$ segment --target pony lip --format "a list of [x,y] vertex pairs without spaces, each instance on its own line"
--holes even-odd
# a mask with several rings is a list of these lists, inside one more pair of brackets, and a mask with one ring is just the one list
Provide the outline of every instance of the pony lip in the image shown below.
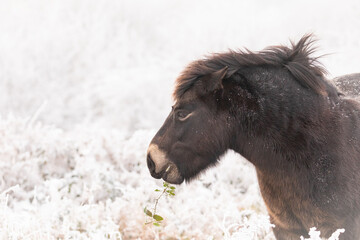
[[180,174],[180,176],[176,176],[176,178],[171,172],[167,172],[163,175],[162,179],[167,182],[173,184],[181,184],[184,180],[184,176],[183,178]]
[[151,176],[156,179],[161,179],[163,176],[163,174],[161,173],[158,174],[151,172]]

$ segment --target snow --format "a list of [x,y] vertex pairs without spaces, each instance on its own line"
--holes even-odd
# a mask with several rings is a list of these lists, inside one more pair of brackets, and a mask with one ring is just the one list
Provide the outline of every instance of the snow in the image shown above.
[[[312,228],[311,228],[309,232],[310,238],[307,238],[301,237],[301,240],[321,240],[320,233],[321,235],[320,231],[316,231],[316,228],[314,227]],[[338,229],[332,234],[328,240],[338,240],[339,237],[341,233],[343,233],[346,231],[343,229]]]
[[[222,158],[221,163],[192,182],[177,187],[175,197],[160,200],[158,211],[165,219],[161,227],[145,225],[144,206],[151,207],[157,194],[153,191],[163,183],[150,177],[145,162],[145,151],[151,139],[166,117],[172,104],[171,96],[174,80],[187,63],[208,53],[246,47],[252,50],[260,50],[268,45],[287,44],[289,39],[297,40],[305,33],[314,32],[319,39],[319,54],[332,53],[321,59],[333,77],[359,71],[360,37],[360,3],[355,0],[343,1],[341,5],[323,0],[294,2],[280,0],[266,1],[251,1],[179,0],[130,1],[118,0],[99,1],[91,0],[31,0],[1,1],[0,20],[0,239],[7,239],[250,239],[274,239],[264,204],[260,195],[253,166],[236,153],[230,152]],[[311,239],[318,239],[313,230]]]

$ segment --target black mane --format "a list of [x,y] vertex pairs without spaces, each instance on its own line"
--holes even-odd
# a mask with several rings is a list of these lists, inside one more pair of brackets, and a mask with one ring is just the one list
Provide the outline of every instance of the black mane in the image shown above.
[[317,48],[312,47],[314,42],[313,35],[309,34],[302,37],[298,43],[291,42],[291,47],[283,46],[271,46],[259,52],[253,52],[247,49],[238,51],[231,51],[224,53],[216,53],[206,57],[207,58],[192,62],[185,70],[184,70],[176,81],[176,87],[173,95],[175,99],[179,98],[188,90],[192,87],[199,77],[212,73],[227,66],[228,68],[227,78],[244,67],[257,66],[262,66],[266,65],[271,66],[277,66],[288,70],[301,85],[310,89],[321,95],[326,95],[327,91],[326,81],[324,79],[325,70],[318,61],[318,57],[311,57],[311,56]]

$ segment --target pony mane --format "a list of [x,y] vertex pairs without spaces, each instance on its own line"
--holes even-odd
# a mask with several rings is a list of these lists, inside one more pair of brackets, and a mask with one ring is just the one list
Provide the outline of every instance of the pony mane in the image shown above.
[[317,50],[313,45],[315,41],[312,34],[307,34],[300,39],[296,44],[290,40],[291,47],[283,46],[272,46],[258,52],[253,52],[247,49],[236,51],[231,50],[225,53],[215,53],[204,58],[193,62],[189,64],[176,80],[175,90],[173,94],[174,99],[178,99],[195,84],[199,77],[207,75],[219,70],[227,66],[228,67],[227,78],[243,68],[254,66],[277,66],[288,70],[300,84],[322,95],[326,95],[326,84],[323,77],[327,72],[319,62],[317,57],[310,57]]

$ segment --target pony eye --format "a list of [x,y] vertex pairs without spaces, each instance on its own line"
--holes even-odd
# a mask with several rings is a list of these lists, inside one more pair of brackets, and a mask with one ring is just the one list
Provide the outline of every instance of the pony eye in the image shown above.
[[181,122],[182,121],[186,120],[189,115],[189,113],[184,111],[178,111],[176,114],[177,120],[178,118]]

